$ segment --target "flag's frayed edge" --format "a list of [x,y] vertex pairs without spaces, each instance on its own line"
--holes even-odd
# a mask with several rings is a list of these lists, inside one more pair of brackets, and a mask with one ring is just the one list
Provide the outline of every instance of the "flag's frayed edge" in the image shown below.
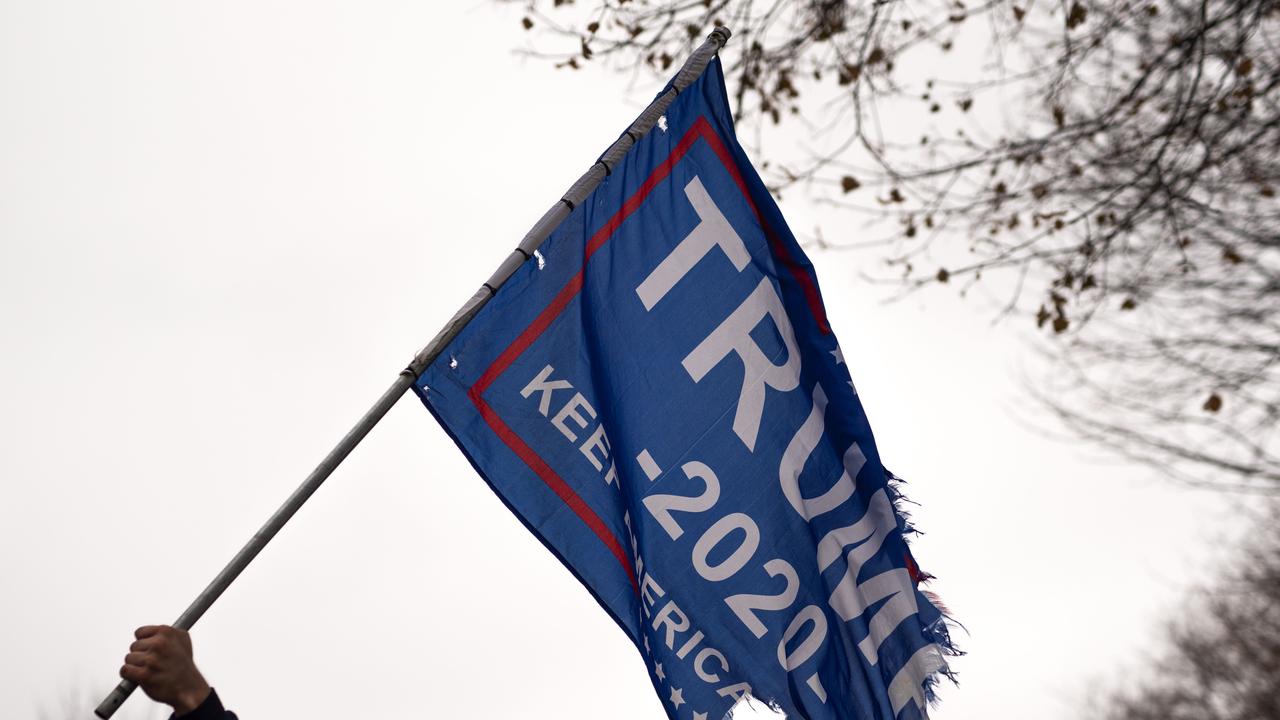
[[[920,570],[910,550],[910,536],[924,534],[911,523],[911,513],[905,506],[918,505],[905,496],[902,489],[906,481],[885,468],[886,481],[885,490],[891,502],[900,533],[908,546],[908,570],[916,584],[917,590],[940,614],[939,619],[921,629],[926,641],[937,646],[940,650],[942,666],[930,672],[923,681],[923,692],[929,709],[935,707],[941,702],[937,691],[942,677],[955,685],[959,684],[957,673],[946,663],[946,658],[963,656],[967,653],[959,648],[952,637],[954,631],[959,630],[967,635],[968,631],[953,615],[936,593],[923,587],[935,578],[931,574]],[[749,706],[752,701],[758,702],[779,715],[785,711],[778,700],[749,694],[744,699],[728,710],[722,720],[732,720],[735,710],[745,702]],[[927,717],[926,708],[921,708],[921,714]]]
[[966,654],[953,640],[953,632],[958,630],[968,634],[967,629],[958,621],[936,593],[923,587],[936,578],[919,568],[910,549],[912,535],[923,535],[922,531],[915,528],[911,521],[911,513],[905,506],[918,505],[906,497],[901,489],[907,482],[886,468],[886,491],[890,499],[899,528],[908,547],[908,569],[915,581],[920,594],[939,611],[941,617],[923,629],[925,639],[941,648],[944,665],[927,676],[924,683],[925,697],[930,707],[936,706],[940,699],[937,693],[940,678],[944,677],[954,685],[959,685],[957,674],[945,661],[945,657],[958,657]]

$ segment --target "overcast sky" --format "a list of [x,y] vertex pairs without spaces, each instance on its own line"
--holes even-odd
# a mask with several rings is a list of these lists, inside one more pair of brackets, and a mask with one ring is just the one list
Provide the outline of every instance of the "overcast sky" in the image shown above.
[[[517,56],[520,12],[485,2],[0,2],[0,408],[0,707],[5,717],[62,716],[70,695],[90,709],[111,687],[135,626],[173,620],[565,189],[624,128],[657,88],[594,69],[570,74]],[[971,654],[954,662],[962,684],[945,689],[935,719],[1071,718],[1095,686],[1138,664],[1184,587],[1209,572],[1230,514],[1220,496],[1176,488],[1078,444],[1045,438],[1020,382],[1039,371],[1018,320],[992,325],[990,309],[945,289],[885,305],[887,290],[860,279],[870,254],[812,253],[831,318],[888,465],[906,480],[920,528],[915,554],[970,634],[957,640]],[[663,711],[636,650],[595,602],[496,499],[414,396],[407,396],[195,628],[197,660],[211,682],[244,718],[661,718]],[[811,227],[814,209],[797,193],[781,206],[795,228]],[[163,715],[139,693],[121,717]]]

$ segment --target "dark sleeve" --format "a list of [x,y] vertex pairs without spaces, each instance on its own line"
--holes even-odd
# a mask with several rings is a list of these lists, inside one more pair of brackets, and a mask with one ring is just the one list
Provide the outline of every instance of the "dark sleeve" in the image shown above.
[[175,714],[170,716],[170,720],[237,720],[237,716],[232,712],[225,710],[215,690],[211,688],[210,693],[200,705],[189,713],[179,716]]

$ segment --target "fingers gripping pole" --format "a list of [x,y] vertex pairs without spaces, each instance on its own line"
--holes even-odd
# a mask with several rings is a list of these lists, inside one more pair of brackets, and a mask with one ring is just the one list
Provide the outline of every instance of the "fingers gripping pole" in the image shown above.
[[[181,615],[172,625],[188,631],[204,613],[400,398],[506,281],[533,253],[572,211],[574,207],[585,200],[640,139],[647,134],[678,95],[699,77],[731,35],[729,28],[717,27],[686,61],[665,92],[658,96],[637,118],[627,130],[534,226],[493,275],[416,356],[383,395]],[[94,711],[99,718],[109,719],[138,686],[132,681],[122,680]]]

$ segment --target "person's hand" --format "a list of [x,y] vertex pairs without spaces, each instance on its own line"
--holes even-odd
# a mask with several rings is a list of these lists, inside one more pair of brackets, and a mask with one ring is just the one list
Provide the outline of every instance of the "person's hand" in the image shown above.
[[175,714],[180,716],[190,712],[200,705],[209,695],[210,687],[194,664],[190,636],[186,631],[167,626],[143,626],[135,631],[136,641],[132,643],[119,673],[122,678],[136,682],[151,699],[172,706]]

